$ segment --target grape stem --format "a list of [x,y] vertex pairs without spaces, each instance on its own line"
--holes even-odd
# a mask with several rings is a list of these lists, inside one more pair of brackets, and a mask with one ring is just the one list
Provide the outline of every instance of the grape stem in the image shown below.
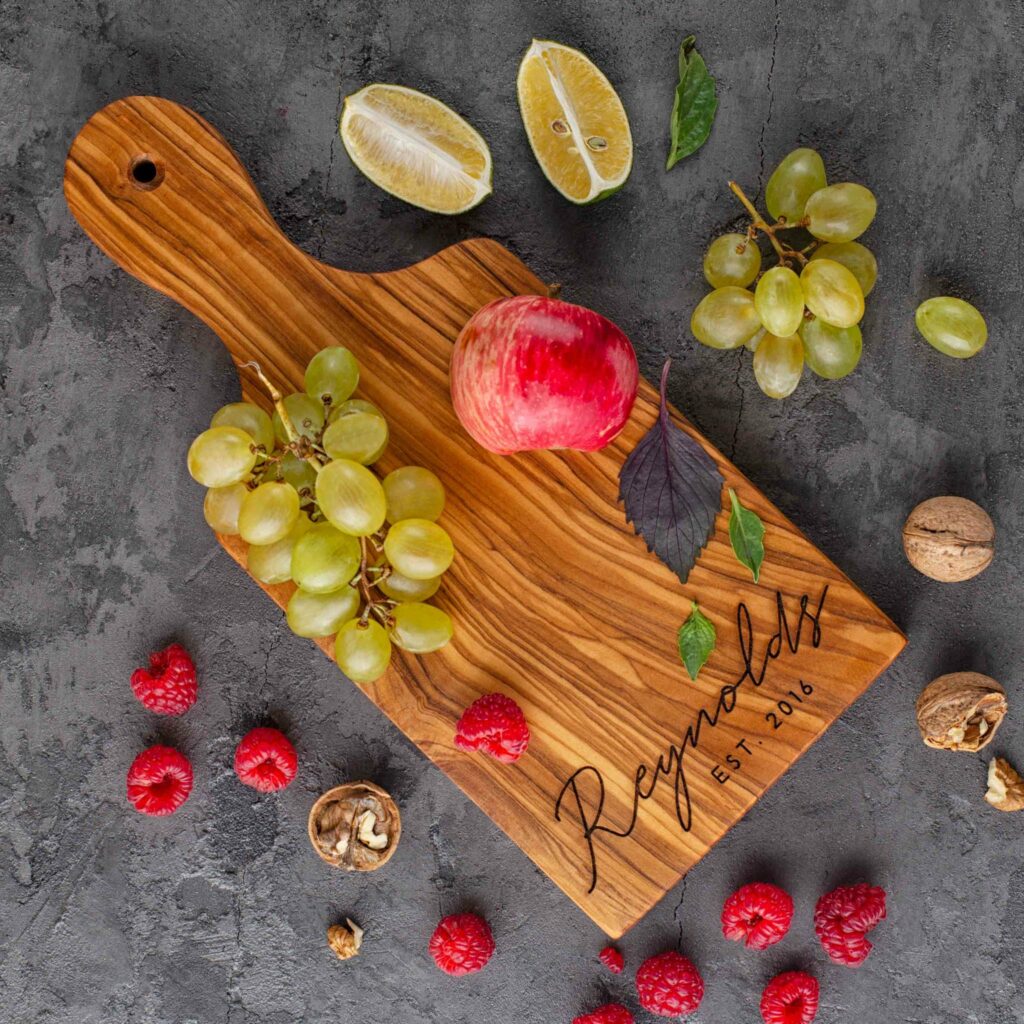
[[803,264],[809,261],[805,254],[814,248],[816,241],[801,251],[794,250],[783,244],[777,236],[777,231],[806,226],[806,221],[799,221],[789,225],[783,218],[771,225],[764,219],[736,181],[729,180],[729,186],[751,216],[752,222],[748,235],[753,238],[758,232],[765,234],[778,255],[780,265],[788,267],[791,259]]
[[298,433],[284,404],[282,394],[264,373],[258,363],[253,360],[243,364],[243,368],[252,369],[268,392],[272,400],[289,440],[290,445],[294,447],[295,453],[305,460],[318,474],[323,467],[323,463],[317,458],[315,453],[303,449],[302,436]]
[[360,548],[360,568],[352,584],[357,586],[363,602],[363,608],[359,621],[365,624],[372,613],[385,628],[390,628],[392,622],[391,609],[395,604],[374,591],[374,587],[391,571],[386,566],[376,580],[370,581],[369,576],[375,566],[370,565],[371,557],[376,558],[381,552],[370,538],[363,536],[359,538]]

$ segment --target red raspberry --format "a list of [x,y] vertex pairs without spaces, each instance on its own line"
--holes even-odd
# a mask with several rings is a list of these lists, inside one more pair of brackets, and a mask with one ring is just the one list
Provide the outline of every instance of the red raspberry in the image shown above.
[[518,760],[526,750],[530,739],[530,733],[523,713],[514,700],[500,693],[493,693],[478,698],[465,710],[456,727],[455,743],[460,749],[470,751],[481,750],[502,762],[510,764]]
[[626,1007],[616,1003],[611,1003],[603,1006],[594,1011],[574,1018],[573,1024],[635,1024],[634,1017]]
[[159,816],[172,814],[185,803],[193,787],[193,773],[191,765],[187,758],[175,749],[156,744],[136,756],[127,773],[127,797],[137,811],[146,815]]
[[636,978],[637,990],[641,1006],[658,1016],[667,1017],[682,1017],[697,1010],[704,996],[704,983],[698,970],[688,958],[674,951],[668,951],[650,958],[639,968]]
[[489,924],[481,917],[472,912],[444,917],[437,926],[429,942],[429,950],[438,967],[447,974],[454,976],[462,976],[481,970],[489,961],[495,950],[495,946]]
[[811,1024],[817,1013],[819,998],[819,983],[814,977],[802,971],[790,971],[779,974],[768,983],[763,992],[760,1004],[760,1011],[765,1024]]
[[194,664],[184,647],[177,643],[172,643],[166,649],[149,654],[150,667],[136,669],[131,676],[131,687],[136,697],[149,710],[158,714],[179,715],[185,712],[195,703],[197,696],[197,682]]
[[756,882],[742,887],[730,896],[724,904],[721,917],[723,934],[728,940],[743,941],[748,948],[763,950],[780,941],[789,930],[794,912],[793,899],[781,888],[770,883]]
[[616,948],[612,946],[606,946],[599,954],[599,959],[604,966],[613,974],[619,974],[623,971],[624,965],[624,958],[621,952]]
[[815,931],[825,951],[834,963],[859,968],[871,951],[872,945],[866,936],[886,915],[886,893],[882,888],[860,883],[853,886],[839,887],[819,899],[814,912]]
[[276,729],[268,727],[259,727],[250,731],[237,746],[234,761],[234,769],[239,779],[245,784],[263,792],[271,792],[286,788],[295,777],[297,770],[297,757],[294,747],[283,733]]

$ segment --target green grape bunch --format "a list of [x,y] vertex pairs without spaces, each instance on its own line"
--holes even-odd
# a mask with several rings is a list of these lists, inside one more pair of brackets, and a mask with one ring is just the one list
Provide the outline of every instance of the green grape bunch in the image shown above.
[[[699,302],[691,317],[691,331],[699,342],[714,349],[748,348],[753,354],[753,372],[758,385],[767,396],[779,399],[790,396],[799,384],[805,365],[821,377],[834,380],[847,376],[858,364],[862,350],[860,323],[865,311],[865,298],[877,282],[877,264],[873,253],[857,240],[874,220],[877,202],[869,189],[852,182],[828,184],[823,159],[813,149],[801,148],[789,153],[772,173],[765,191],[765,201],[772,223],[763,218],[735,181],[728,184],[752,218],[746,233],[727,233],[713,240],[703,260],[704,275],[713,290]],[[762,272],[762,253],[758,240],[762,235],[770,243],[778,264]],[[799,232],[806,245],[793,246],[791,232]]]
[[387,671],[394,647],[420,655],[444,648],[454,633],[449,614],[429,603],[456,554],[450,536],[437,522],[444,509],[445,491],[436,474],[421,466],[403,466],[381,478],[370,468],[386,450],[389,426],[380,411],[369,402],[352,396],[359,382],[359,365],[346,347],[321,349],[306,367],[303,392],[282,396],[256,364],[251,364],[274,402],[274,417],[250,402],[231,403],[216,411],[209,428],[194,439],[188,454],[188,469],[195,480],[208,488],[203,506],[205,520],[216,533],[240,537],[248,543],[247,566],[256,580],[269,585],[292,582],[297,586],[287,605],[286,620],[295,635],[312,638],[335,636],[335,658],[342,671],[357,683],[373,682]]

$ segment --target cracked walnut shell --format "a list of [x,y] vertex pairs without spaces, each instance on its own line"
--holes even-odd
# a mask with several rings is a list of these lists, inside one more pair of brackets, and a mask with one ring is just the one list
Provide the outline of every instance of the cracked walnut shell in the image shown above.
[[908,560],[921,573],[940,582],[961,582],[978,575],[991,563],[994,553],[995,527],[987,513],[975,503],[963,498],[948,496],[929,499],[915,506],[903,526],[903,545]]
[[999,810],[1009,812],[1024,810],[1024,780],[1014,768],[1003,758],[994,758],[990,763],[987,780],[988,786],[985,798],[988,803]]
[[916,703],[917,720],[924,743],[932,748],[959,751],[973,752],[982,749],[992,740],[1008,709],[1004,689],[993,679],[976,672],[959,672],[940,676],[925,687]]
[[397,805],[386,791],[371,782],[363,781],[343,784],[321,795],[310,810],[307,833],[318,856],[333,866],[355,871],[373,871],[384,865],[393,854],[401,835],[401,822]]
[[333,925],[328,928],[327,933],[328,944],[340,960],[346,960],[358,955],[361,947],[364,931],[350,919],[346,919],[346,926],[340,925]]

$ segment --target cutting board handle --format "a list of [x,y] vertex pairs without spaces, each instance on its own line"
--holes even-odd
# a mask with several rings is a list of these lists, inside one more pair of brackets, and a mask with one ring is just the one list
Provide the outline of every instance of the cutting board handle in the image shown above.
[[[282,370],[289,362],[282,349],[298,333],[306,339],[310,354],[326,344],[337,344],[338,309],[332,307],[330,317],[325,316],[325,275],[335,290],[364,276],[325,267],[294,246],[278,228],[237,156],[219,133],[194,111],[166,99],[136,96],[113,102],[92,116],[73,141],[65,166],[64,187],[70,210],[94,242],[126,271],[171,297],[203,319],[220,335],[239,365],[258,357],[268,371],[275,368],[279,351]],[[303,322],[296,324],[295,309]]]

